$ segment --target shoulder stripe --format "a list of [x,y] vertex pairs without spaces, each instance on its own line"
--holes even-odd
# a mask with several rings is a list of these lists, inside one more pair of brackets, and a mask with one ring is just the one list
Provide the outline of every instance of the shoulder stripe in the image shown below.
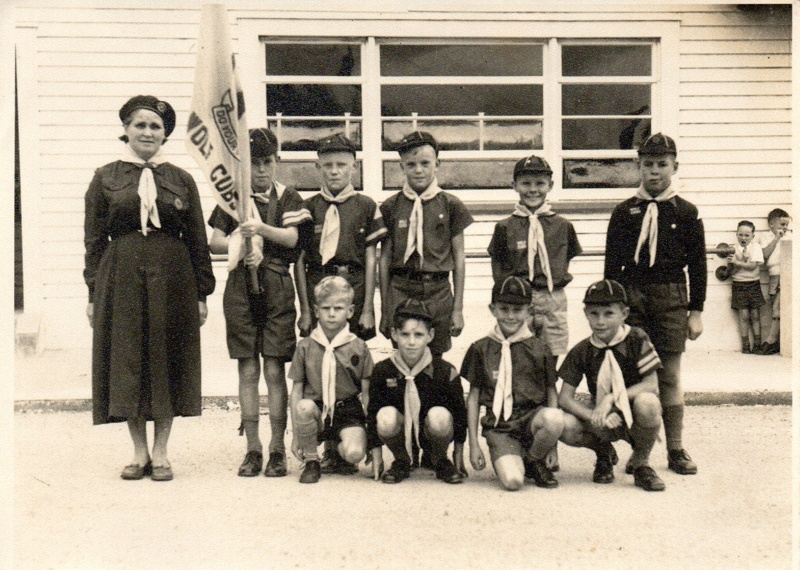
[[312,217],[309,211],[305,207],[295,211],[284,212],[282,219],[282,225],[285,227],[297,226],[306,221],[311,221]]
[[384,227],[377,230],[368,236],[367,236],[365,240],[367,244],[371,244],[378,241],[382,238],[388,234],[388,229]]

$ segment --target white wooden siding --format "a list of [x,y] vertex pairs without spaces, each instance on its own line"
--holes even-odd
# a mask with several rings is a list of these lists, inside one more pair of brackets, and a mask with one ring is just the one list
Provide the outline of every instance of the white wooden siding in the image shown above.
[[[322,17],[391,20],[392,16],[434,22],[440,20],[491,21],[553,23],[577,22],[595,26],[607,22],[631,22],[670,19],[680,21],[678,61],[665,61],[665,66],[677,65],[679,87],[676,137],[680,148],[680,180],[683,196],[697,204],[706,225],[708,245],[732,241],[738,219],[750,218],[760,230],[766,228],[765,214],[774,207],[790,208],[791,64],[791,18],[786,11],[775,15],[737,10],[734,5],[649,5],[618,7],[597,5],[589,12],[577,6],[531,7],[526,3],[490,4],[482,8],[471,2],[469,12],[447,7],[428,12],[426,2],[413,5],[420,10],[395,8],[377,14],[368,3],[351,13],[331,12],[328,4],[315,2],[284,12],[285,4],[275,3],[238,5],[228,10],[234,44],[238,43],[236,18],[284,17],[296,21],[322,13]],[[115,114],[123,102],[136,93],[151,93],[169,100],[177,110],[178,127],[164,149],[172,162],[193,174],[200,186],[206,218],[215,205],[199,170],[185,151],[181,124],[185,126],[191,97],[199,21],[199,3],[155,8],[131,1],[128,7],[78,6],[65,2],[22,3],[16,11],[18,29],[34,27],[36,53],[26,55],[36,63],[36,93],[20,93],[21,107],[38,123],[38,187],[32,188],[23,179],[23,198],[33,195],[42,205],[38,219],[24,219],[24,228],[34,223],[42,238],[38,260],[43,282],[38,284],[46,303],[83,302],[87,296],[83,279],[83,195],[95,168],[116,158],[115,139],[122,133]],[[603,248],[608,214],[566,214],[575,224],[584,249]],[[467,247],[471,252],[484,251],[498,216],[481,216],[467,232]],[[582,257],[573,262],[575,292],[602,273],[602,257]],[[487,260],[469,260],[469,287],[485,290],[492,284]],[[709,298],[724,299],[728,287],[709,275]],[[510,209],[515,195],[510,191],[504,194]],[[712,272],[717,264],[712,256],[709,265]],[[71,342],[60,338],[55,344]]]

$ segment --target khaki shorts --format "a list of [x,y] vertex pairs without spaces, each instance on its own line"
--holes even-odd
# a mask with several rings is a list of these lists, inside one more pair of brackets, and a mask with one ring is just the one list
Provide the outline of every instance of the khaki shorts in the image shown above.
[[688,326],[688,293],[686,284],[662,284],[653,284],[628,286],[627,291],[630,313],[626,323],[644,329],[658,353],[669,352],[684,352],[686,343]]
[[525,452],[533,445],[533,436],[531,428],[532,421],[545,406],[539,406],[513,414],[508,420],[498,422],[497,426],[490,426],[486,422],[482,422],[483,427],[482,434],[486,438],[492,463],[504,455],[510,455],[525,456]]
[[554,289],[552,293],[545,289],[538,289],[534,288],[532,304],[535,316],[541,316],[543,324],[543,338],[554,355],[566,354],[568,345],[567,298],[563,288]]

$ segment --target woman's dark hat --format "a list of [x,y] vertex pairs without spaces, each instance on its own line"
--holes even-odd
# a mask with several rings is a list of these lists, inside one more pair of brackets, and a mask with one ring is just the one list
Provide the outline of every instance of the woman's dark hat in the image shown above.
[[529,305],[532,301],[532,289],[530,283],[526,280],[516,276],[510,276],[500,281],[496,282],[492,289],[491,300],[492,304],[501,302],[516,305]]
[[165,133],[165,137],[169,137],[175,128],[176,120],[175,112],[171,105],[165,101],[162,101],[153,96],[147,95],[137,95],[128,100],[119,111],[119,117],[124,124],[132,113],[138,109],[145,109],[153,111],[160,116],[164,124]]
[[427,145],[432,146],[437,156],[439,151],[439,146],[436,140],[430,133],[423,131],[415,131],[403,137],[396,147],[396,150],[401,154],[409,151],[415,148]]
[[627,305],[627,295],[624,286],[615,280],[610,280],[606,279],[593,283],[587,290],[583,302],[588,305],[607,305],[618,302]]
[[264,158],[278,154],[278,143],[276,135],[270,130],[265,128],[258,128],[249,130],[249,136],[251,157],[257,157]]
[[433,319],[432,315],[424,302],[418,300],[413,298],[409,298],[399,304],[395,310],[393,320],[395,327],[401,318],[411,318],[424,321],[431,323]]

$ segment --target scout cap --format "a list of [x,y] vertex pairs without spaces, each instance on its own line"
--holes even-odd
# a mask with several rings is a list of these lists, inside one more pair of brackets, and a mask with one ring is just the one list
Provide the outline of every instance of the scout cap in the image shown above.
[[278,142],[276,136],[271,130],[264,128],[256,128],[249,131],[250,150],[251,156],[265,158],[273,155],[277,155],[278,151]]
[[147,95],[137,95],[128,100],[119,110],[119,115],[120,119],[124,124],[133,112],[139,109],[146,109],[154,112],[159,115],[163,122],[165,131],[165,138],[170,136],[175,127],[176,121],[176,117],[175,112],[169,103],[160,100],[153,96]]
[[402,154],[420,146],[428,145],[432,146],[437,156],[438,156],[439,148],[438,144],[434,137],[429,133],[424,131],[415,131],[408,134],[397,144],[397,151]]
[[491,298],[492,304],[502,302],[517,305],[529,305],[532,301],[532,289],[530,283],[525,279],[515,276],[510,276],[498,282],[493,286]]
[[319,141],[317,149],[318,156],[325,154],[337,152],[346,152],[352,154],[355,158],[356,152],[356,147],[348,138],[341,134],[337,133],[337,134],[324,138]]
[[411,318],[424,321],[431,324],[433,319],[432,315],[424,302],[414,298],[408,298],[399,304],[395,311],[393,318],[393,322],[396,327],[401,318]]
[[537,174],[543,174],[552,175],[553,172],[547,161],[542,158],[535,156],[530,156],[517,162],[514,168],[513,177],[515,180],[520,175],[524,173]]
[[656,133],[647,138],[645,142],[638,148],[638,156],[651,155],[659,155],[670,154],[677,157],[677,148],[673,139],[661,133]]
[[605,279],[594,283],[587,289],[583,302],[587,305],[606,305],[614,303],[622,303],[627,306],[627,296],[624,287],[618,281]]

